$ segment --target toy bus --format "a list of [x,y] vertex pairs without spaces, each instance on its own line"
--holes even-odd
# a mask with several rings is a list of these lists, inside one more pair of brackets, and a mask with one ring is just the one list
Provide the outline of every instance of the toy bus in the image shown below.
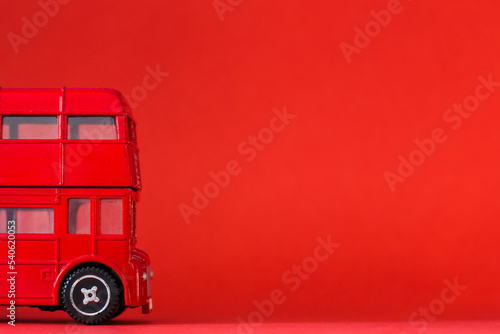
[[0,305],[13,306],[35,306],[45,310],[64,310],[74,319],[84,324],[95,325],[116,317],[128,307],[142,307],[143,314],[152,311],[151,286],[152,273],[148,254],[136,248],[136,205],[141,187],[135,127],[129,108],[119,92],[107,89],[63,89],[0,89],[0,271],[5,279],[0,280]]

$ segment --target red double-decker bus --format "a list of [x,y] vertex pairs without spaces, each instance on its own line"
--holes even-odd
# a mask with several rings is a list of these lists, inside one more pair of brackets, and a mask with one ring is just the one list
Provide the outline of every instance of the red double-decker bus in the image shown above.
[[0,89],[0,271],[5,279],[0,280],[0,305],[33,306],[48,310],[63,309],[76,320],[86,324],[99,324],[116,316],[128,307],[141,307],[144,314],[152,310],[151,287],[152,272],[148,255],[136,248],[135,207],[141,186],[134,121],[122,96],[114,90],[98,89],[64,89]]

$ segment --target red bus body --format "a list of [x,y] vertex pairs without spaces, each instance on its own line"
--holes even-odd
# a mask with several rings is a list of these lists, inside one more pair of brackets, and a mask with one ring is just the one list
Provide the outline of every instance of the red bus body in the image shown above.
[[[14,257],[8,257],[9,244],[8,223],[15,218],[17,226],[15,236],[15,305],[61,308],[61,290],[65,279],[80,268],[91,267],[106,271],[118,283],[122,296],[121,307],[142,307],[143,313],[149,313],[152,307],[150,282],[152,277],[148,255],[135,248],[135,207],[141,187],[135,126],[128,107],[120,93],[105,89],[64,89],[0,89],[0,206],[0,271],[6,274],[12,271],[8,264]],[[9,282],[3,278],[0,282],[0,305],[9,305],[13,299],[9,294]]]

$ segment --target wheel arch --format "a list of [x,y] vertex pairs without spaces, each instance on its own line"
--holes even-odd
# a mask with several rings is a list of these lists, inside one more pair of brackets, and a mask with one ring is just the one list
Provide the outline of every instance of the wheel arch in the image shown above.
[[130,301],[130,291],[128,283],[124,274],[120,269],[120,268],[110,261],[105,259],[96,257],[91,258],[85,258],[77,259],[66,265],[60,272],[57,277],[56,282],[54,286],[54,300],[57,305],[61,305],[60,294],[62,285],[66,277],[67,277],[73,272],[81,268],[88,266],[93,266],[105,270],[116,279],[121,286],[123,290],[123,297],[126,304]]

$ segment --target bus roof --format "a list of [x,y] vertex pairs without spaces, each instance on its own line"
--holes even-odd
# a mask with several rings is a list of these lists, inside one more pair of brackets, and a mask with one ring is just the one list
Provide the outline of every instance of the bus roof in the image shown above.
[[81,114],[91,115],[95,114],[126,115],[130,116],[130,109],[127,104],[121,93],[113,89],[95,88],[63,88],[57,89],[22,89],[0,88],[0,114],[56,114],[60,113]]

